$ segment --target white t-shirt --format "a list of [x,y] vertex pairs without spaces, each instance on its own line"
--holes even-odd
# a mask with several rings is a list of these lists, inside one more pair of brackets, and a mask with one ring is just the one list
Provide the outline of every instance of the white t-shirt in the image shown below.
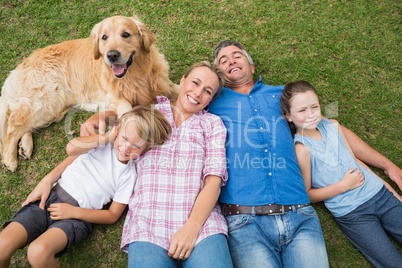
[[58,182],[62,188],[76,200],[82,208],[95,209],[100,209],[112,200],[119,203],[127,204],[132,193],[136,178],[136,170],[133,159],[126,164],[121,163],[117,158],[114,150],[113,143],[109,143],[105,145],[91,150],[87,153],[79,156],[62,174]]

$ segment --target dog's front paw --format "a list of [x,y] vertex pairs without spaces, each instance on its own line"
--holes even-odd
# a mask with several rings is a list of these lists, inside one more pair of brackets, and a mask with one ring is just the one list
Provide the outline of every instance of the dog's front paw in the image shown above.
[[24,134],[19,143],[19,149],[18,151],[20,156],[25,159],[30,159],[33,149],[33,144],[32,133],[29,132]]
[[17,169],[18,163],[18,161],[17,160],[8,162],[3,159],[1,162],[3,163],[7,170],[8,170],[12,172],[13,172]]
[[24,159],[30,159],[32,154],[32,150],[28,151],[26,149],[25,151],[23,147],[19,147],[18,152],[20,156]]

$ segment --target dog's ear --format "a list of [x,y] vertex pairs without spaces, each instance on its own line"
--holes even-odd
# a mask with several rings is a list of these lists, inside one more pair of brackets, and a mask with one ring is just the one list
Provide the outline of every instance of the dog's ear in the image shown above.
[[154,34],[144,25],[143,24],[142,35],[142,42],[141,44],[143,49],[147,52],[151,51],[150,50],[151,45],[156,41],[156,38]]
[[150,48],[152,44],[156,41],[156,38],[154,34],[135,16],[133,16],[134,23],[135,23],[138,29],[139,34],[141,38],[141,46],[144,51],[148,53],[150,52]]
[[90,36],[90,39],[94,54],[94,58],[95,60],[99,59],[100,55],[99,46],[99,33],[100,23],[98,23],[92,28]]

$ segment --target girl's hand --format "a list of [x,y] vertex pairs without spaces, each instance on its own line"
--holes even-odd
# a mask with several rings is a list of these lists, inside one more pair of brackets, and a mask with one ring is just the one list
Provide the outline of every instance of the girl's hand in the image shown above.
[[168,252],[168,256],[174,259],[183,260],[188,259],[192,251],[195,246],[199,231],[197,228],[185,224],[182,228],[181,228],[173,235],[171,240],[170,245]]
[[50,213],[50,218],[53,220],[60,220],[76,218],[74,216],[74,212],[76,208],[76,207],[66,203],[54,203],[49,206],[48,210]]
[[402,170],[397,166],[392,163],[388,168],[384,169],[385,174],[398,185],[399,189],[402,190]]
[[397,193],[394,193],[394,196],[402,202],[402,196]]
[[352,168],[348,170],[344,176],[341,182],[343,184],[345,192],[359,187],[363,185],[365,180],[362,172],[360,169],[356,169],[356,171],[354,171],[354,168]]

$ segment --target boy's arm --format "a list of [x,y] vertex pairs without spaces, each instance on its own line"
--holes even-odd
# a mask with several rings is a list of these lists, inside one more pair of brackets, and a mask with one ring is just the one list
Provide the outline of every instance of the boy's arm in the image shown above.
[[208,175],[205,179],[204,188],[199,193],[195,201],[191,214],[186,222],[172,237],[168,254],[168,256],[177,259],[181,259],[179,255],[183,255],[183,259],[187,259],[190,255],[195,245],[200,230],[216,205],[220,194],[221,189],[220,189],[222,181],[220,177],[212,175]]
[[116,127],[113,127],[110,131],[102,135],[97,134],[89,136],[83,136],[77,137],[69,141],[69,142],[66,147],[66,151],[68,155],[73,156],[78,156],[86,153],[92,149],[110,142],[114,141],[116,137]]
[[68,166],[76,159],[76,157],[70,156],[69,156],[55,168],[43,178],[35,188],[28,196],[26,200],[22,203],[22,206],[24,206],[31,202],[34,202],[38,200],[41,200],[39,207],[43,209],[45,208],[45,203],[50,193],[52,186],[61,176],[61,175],[67,167]]
[[119,218],[123,212],[127,205],[113,201],[110,206],[108,210],[99,210],[87,209],[73,206],[69,204],[65,203],[52,203],[48,209],[50,213],[51,220],[77,219],[85,221],[96,224],[112,224],[116,222]]
[[384,170],[385,174],[398,185],[398,186],[402,191],[402,170],[391,161],[381,154],[372,148],[356,135],[355,133],[343,126],[342,125],[342,130],[344,134],[344,140],[347,140],[355,156],[360,160],[370,165],[380,169]]

